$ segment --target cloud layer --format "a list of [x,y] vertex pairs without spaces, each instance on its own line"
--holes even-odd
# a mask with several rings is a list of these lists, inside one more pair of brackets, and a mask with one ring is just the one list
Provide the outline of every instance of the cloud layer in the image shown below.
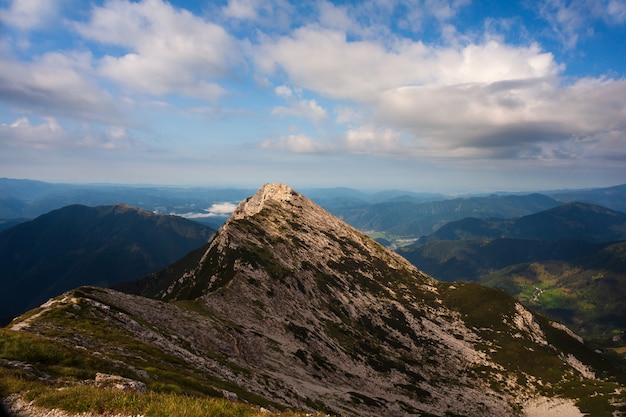
[[[93,149],[177,152],[180,159],[201,153],[211,161],[213,150],[237,146],[244,164],[259,154],[320,156],[338,155],[420,161],[513,161],[546,166],[584,162],[588,167],[626,164],[626,81],[622,69],[607,68],[599,75],[569,72],[566,60],[581,44],[594,38],[593,28],[622,30],[626,23],[625,0],[573,1],[550,0],[532,5],[521,1],[519,11],[533,17],[527,21],[518,16],[486,16],[464,25],[459,16],[468,16],[475,6],[468,0],[398,0],[351,3],[238,0],[191,10],[163,0],[108,0],[84,5],[77,13],[68,2],[12,0],[0,9],[0,21],[7,31],[0,43],[0,98],[4,107],[0,124],[0,145],[8,149]],[[529,21],[545,23],[539,28],[530,26]]]

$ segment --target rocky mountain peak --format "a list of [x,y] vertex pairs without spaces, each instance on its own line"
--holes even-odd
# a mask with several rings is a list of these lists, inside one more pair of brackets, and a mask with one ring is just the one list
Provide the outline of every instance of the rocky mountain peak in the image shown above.
[[[177,275],[157,276],[146,282],[149,288],[144,294],[166,300],[195,298],[226,286],[242,285],[238,298],[248,293],[250,288],[243,276],[254,276],[254,282],[262,283],[269,293],[272,281],[293,281],[292,286],[316,288],[320,276],[337,276],[336,281],[342,283],[343,287],[354,286],[358,280],[379,287],[378,280],[389,280],[391,276],[411,276],[412,284],[431,286],[434,280],[422,273],[403,257],[379,244],[285,184],[266,184],[255,194],[241,203],[205,249],[193,269],[180,271]],[[255,296],[257,289],[253,289],[251,296]]]
[[[418,270],[398,254],[387,249],[284,184],[267,184],[241,205],[208,244],[159,273],[144,279],[137,292],[144,298],[99,290],[82,291],[83,296],[96,302],[80,310],[68,305],[69,311],[90,311],[97,307],[105,323],[119,323],[125,333],[171,353],[201,374],[285,406],[351,416],[461,415],[526,416],[527,399],[542,399],[551,394],[571,395],[569,385],[583,382],[592,387],[605,371],[596,366],[597,354],[559,327],[531,313],[504,292],[470,284],[439,282]],[[31,330],[36,329],[43,315],[27,323]]]
[[237,209],[233,213],[231,218],[237,219],[254,215],[259,212],[265,207],[267,202],[274,202],[283,203],[291,200],[295,198],[302,198],[301,195],[293,190],[288,185],[277,183],[268,183],[261,187],[256,194],[241,202]]

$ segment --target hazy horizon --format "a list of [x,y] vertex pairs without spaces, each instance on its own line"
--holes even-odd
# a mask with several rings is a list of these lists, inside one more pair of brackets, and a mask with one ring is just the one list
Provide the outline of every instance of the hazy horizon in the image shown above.
[[[322,186],[312,185],[300,185],[296,183],[281,182],[298,191],[309,191],[340,190],[344,189],[367,194],[372,194],[390,192],[407,192],[417,194],[430,194],[435,195],[440,194],[448,197],[506,193],[514,194],[569,191],[610,188],[625,185],[626,182],[593,187],[542,188],[544,187],[515,189],[486,189],[482,190],[478,188],[457,190],[430,190],[419,188],[403,188],[391,184],[387,187],[377,188],[358,187],[340,184],[330,184]],[[253,183],[240,185],[197,183],[146,183],[102,182],[62,181],[50,181],[32,178],[16,178],[0,177],[0,180],[8,180],[41,182],[54,185],[65,185],[83,187],[118,187],[190,189],[240,190],[255,191],[268,182]]]

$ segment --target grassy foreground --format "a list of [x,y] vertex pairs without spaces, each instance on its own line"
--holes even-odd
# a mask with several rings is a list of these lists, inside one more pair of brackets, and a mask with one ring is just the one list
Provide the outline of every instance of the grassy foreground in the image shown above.
[[220,392],[214,390],[215,397],[193,390],[182,392],[173,392],[162,384],[149,384],[147,393],[127,392],[96,387],[89,382],[97,371],[114,371],[113,367],[104,360],[96,358],[86,352],[59,346],[47,339],[31,334],[0,329],[0,399],[18,393],[27,404],[32,401],[34,406],[46,409],[58,409],[73,413],[91,413],[104,416],[119,415],[154,417],[198,417],[202,416],[223,417],[303,417],[310,414],[288,411],[274,412],[242,402],[232,401],[219,397]]
[[114,415],[142,416],[147,417],[253,417],[302,417],[309,414],[294,412],[273,412],[246,404],[219,398],[205,397],[149,391],[145,393],[134,393],[83,385],[77,385],[62,387],[28,380],[3,369],[0,373],[0,386],[4,396],[13,393],[19,393],[27,403],[32,401],[36,407],[47,409],[58,409],[73,413],[87,413],[100,414],[105,416]]
[[305,414],[287,412],[283,413],[272,413],[246,404],[234,402],[218,398],[203,398],[191,396],[150,392],[144,394],[123,392],[109,389],[103,389],[87,386],[74,386],[61,389],[50,387],[38,387],[25,392],[24,397],[25,401],[34,401],[35,406],[47,409],[59,409],[74,413],[89,413],[107,415],[126,415],[152,417],[198,417],[202,416],[225,417],[251,417],[270,416],[299,417]]

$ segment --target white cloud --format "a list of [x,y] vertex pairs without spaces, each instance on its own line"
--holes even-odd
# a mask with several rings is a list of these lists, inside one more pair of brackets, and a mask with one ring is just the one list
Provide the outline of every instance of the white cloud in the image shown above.
[[236,208],[237,204],[230,202],[224,202],[220,203],[215,203],[211,205],[207,211],[210,213],[213,213],[217,215],[228,215],[232,213]]
[[458,12],[461,8],[469,4],[472,0],[425,0],[425,7],[429,12],[431,14],[439,20],[442,21],[448,20],[454,17]]
[[186,218],[193,219],[205,218],[218,217],[225,217],[230,215],[237,208],[237,204],[230,202],[224,202],[220,203],[215,203],[213,204],[202,212],[189,212],[180,214],[172,213]]
[[0,124],[0,143],[11,148],[26,148],[43,149],[55,147],[64,144],[67,139],[67,134],[61,127],[56,119],[52,117],[47,117],[43,118],[43,122],[37,125],[33,125],[27,117],[20,117],[10,124]]
[[346,124],[350,125],[357,124],[361,124],[366,117],[363,111],[351,106],[339,105],[334,108],[334,112],[336,115],[336,123],[341,124]]
[[[249,135],[274,138],[257,144],[264,150],[314,154],[331,153],[388,156],[392,165],[402,158],[461,161],[464,158],[523,159],[554,163],[597,158],[603,160],[625,160],[626,80],[617,78],[562,78],[565,67],[538,44],[521,44],[533,35],[545,39],[545,34],[524,33],[525,16],[484,22],[482,39],[477,32],[465,32],[455,19],[470,0],[365,0],[354,5],[329,1],[303,2],[232,0],[204,4],[202,16],[172,5],[164,0],[101,0],[71,11],[86,20],[55,27],[44,44],[19,48],[35,39],[26,32],[60,23],[58,10],[65,3],[52,1],[3,1],[0,18],[8,36],[0,39],[0,96],[8,111],[0,127],[0,141],[14,148],[142,149],[143,144],[134,136],[139,123],[146,127],[143,133],[175,150],[173,134],[204,147],[208,143],[225,149],[237,141],[251,141]],[[534,5],[565,45],[576,45],[600,24],[621,25],[626,21],[626,0],[547,0]],[[244,86],[219,104],[205,102],[218,100],[230,92],[231,86]],[[246,123],[221,123],[243,115]],[[195,149],[192,152],[214,154],[214,149]],[[29,51],[52,50],[25,58]],[[228,145],[219,144],[222,137],[233,138]],[[430,31],[420,40],[424,27]]]
[[388,128],[378,128],[371,126],[361,126],[354,129],[349,129],[346,133],[344,145],[344,150],[353,153],[374,155],[381,156],[409,156],[410,149],[401,141],[401,135],[398,131]]
[[[397,41],[391,47],[372,41],[348,41],[345,32],[309,26],[263,44],[263,56],[258,59],[259,69],[270,75],[284,72],[290,84],[305,91],[309,90],[330,98],[346,100],[356,106],[340,106],[337,110],[337,122],[349,124],[345,142],[323,147],[313,145],[318,143],[296,137],[287,137],[271,143],[272,147],[295,152],[328,151],[445,158],[565,158],[580,154],[591,146],[589,141],[583,143],[579,138],[594,138],[593,145],[602,154],[608,154],[616,144],[617,131],[626,136],[626,123],[623,115],[626,108],[626,80],[588,78],[567,84],[559,76],[563,68],[552,55],[541,50],[537,45],[515,46],[489,39],[481,43],[434,47],[415,41]],[[372,115],[369,127],[353,127],[362,123],[361,114]],[[288,109],[278,108],[275,113],[287,113]]]
[[281,116],[289,116],[304,117],[316,122],[326,119],[328,115],[325,109],[318,104],[315,100],[299,100],[292,103],[290,107],[279,106],[272,109],[271,114]]
[[100,149],[112,151],[115,150],[129,150],[134,149],[143,150],[147,149],[140,141],[136,139],[128,132],[126,128],[119,126],[113,126],[104,131],[89,129],[82,130],[79,135],[76,143],[77,147],[92,149]]
[[49,25],[53,19],[57,16],[58,12],[57,8],[60,3],[56,0],[13,0],[9,8],[5,9],[0,9],[0,22],[6,25],[16,27],[23,30],[28,30],[37,29]]
[[223,12],[226,17],[233,18],[243,20],[253,20],[257,19],[258,15],[257,11],[260,5],[258,0],[229,0],[227,5],[223,7]]
[[217,99],[226,92],[216,81],[229,75],[229,70],[240,58],[236,41],[220,26],[202,19],[183,9],[178,9],[160,0],[145,0],[135,3],[119,0],[114,0],[101,7],[95,7],[89,23],[78,23],[74,26],[82,36],[102,43],[120,46],[129,51],[121,56],[108,55],[101,59],[98,69],[102,75],[132,90],[136,90],[158,96],[173,94],[210,100]]
[[286,151],[296,153],[322,153],[330,150],[328,145],[303,134],[293,134],[291,135],[281,137],[277,140],[270,140],[262,141],[259,145],[260,148],[266,150],[273,150]]
[[623,24],[626,20],[626,0],[580,0],[576,1],[554,0],[548,0],[536,4],[538,14],[550,24],[553,32],[562,43],[566,49],[572,49],[577,45],[580,39],[592,36],[594,32],[593,27],[595,23],[599,21],[611,25]]
[[8,124],[0,124],[0,144],[9,148],[18,149],[33,149],[37,150],[56,149],[100,149],[105,150],[138,149],[145,150],[145,146],[139,141],[131,136],[123,126],[112,126],[107,130],[92,128],[88,125],[84,126],[80,129],[66,129],[55,117],[43,116],[40,123],[34,123],[27,117],[23,116]]
[[209,2],[208,7],[213,9],[212,18],[216,21],[221,21],[235,32],[242,29],[244,37],[252,39],[259,35],[263,36],[262,31],[266,30],[269,32],[279,32],[288,31],[292,25],[297,25],[300,20],[310,18],[310,16],[303,16],[298,13],[297,9],[298,3],[295,3],[290,0],[273,0],[269,1],[261,0],[228,0],[224,6],[210,5],[217,2]]
[[275,88],[275,93],[279,96],[288,98],[292,96],[294,94],[291,88],[287,86],[283,85],[282,85]]
[[572,48],[577,44],[580,35],[584,29],[584,23],[587,17],[582,7],[582,3],[573,3],[567,4],[562,0],[549,0],[539,3],[539,14],[550,23],[554,32],[559,38],[566,48]]
[[607,7],[607,13],[608,21],[615,24],[621,24],[626,22],[626,1],[620,0],[609,0]]
[[576,149],[581,152],[587,147],[577,140],[582,137],[597,137],[596,147],[610,149],[615,143],[604,139],[609,132],[620,131],[626,137],[626,122],[623,117],[626,107],[626,80],[582,80],[572,85],[560,86],[552,79],[539,79],[520,82],[509,82],[441,87],[406,87],[387,91],[381,98],[377,115],[379,120],[401,128],[413,138],[416,144],[436,155],[480,157],[510,157],[540,155],[541,149],[569,147],[571,156]]
[[411,145],[402,141],[401,132],[390,128],[371,125],[363,125],[354,128],[350,128],[331,142],[324,142],[310,137],[304,134],[294,134],[281,137],[277,140],[268,140],[260,143],[259,148],[267,150],[276,150],[307,154],[314,153],[355,154],[389,157],[408,157],[415,156]]
[[51,114],[85,120],[120,124],[124,122],[125,118],[116,108],[114,100],[110,94],[100,89],[96,82],[88,75],[93,71],[91,54],[74,52],[50,52],[41,56],[35,57],[29,62],[23,62],[8,58],[0,58],[0,95],[3,99],[20,107],[24,107],[37,111],[41,114]]
[[294,91],[292,88],[282,85],[275,88],[275,93],[279,96],[284,98],[289,102],[290,106],[287,107],[281,106],[274,107],[271,112],[272,115],[302,117],[307,118],[314,122],[318,123],[328,117],[326,110],[314,100],[301,99],[301,91]]
[[471,44],[459,49],[448,48],[437,50],[432,65],[434,83],[448,85],[472,83],[491,83],[510,80],[532,79],[556,75],[561,67],[554,62],[552,54],[542,52],[536,44],[528,47],[516,47],[503,44],[490,39],[483,44]]
[[327,28],[342,31],[372,40],[376,39],[384,43],[387,38],[394,38],[393,30],[390,26],[389,22],[393,21],[394,25],[406,32],[416,34],[421,33],[425,22],[431,23],[434,21],[438,25],[443,27],[447,22],[453,18],[466,6],[470,4],[471,0],[364,0],[351,4],[336,5],[326,1],[318,2],[318,20],[320,25]]
[[368,101],[387,89],[410,85],[472,83],[533,78],[554,75],[559,69],[551,54],[542,52],[538,46],[520,47],[509,46],[491,40],[481,44],[472,44],[456,49],[452,47],[440,48],[427,47],[423,42],[398,41],[391,50],[373,41],[348,41],[344,32],[308,27],[296,30],[293,35],[265,42],[257,55],[257,62],[261,70],[271,74],[278,69],[284,70],[294,85],[315,91],[332,98]]
[[412,71],[406,65],[406,60],[396,54],[386,52],[383,47],[371,42],[347,42],[345,33],[332,30],[324,30],[309,27],[295,30],[293,35],[265,42],[257,54],[257,62],[262,70],[270,73],[279,68],[285,71],[291,82],[295,85],[318,92],[331,98],[365,99],[385,87],[395,85],[399,77],[408,78],[402,73]]
[[318,5],[319,21],[322,26],[347,32],[355,29],[355,23],[348,15],[347,7],[338,6],[333,4],[328,1],[320,1]]

